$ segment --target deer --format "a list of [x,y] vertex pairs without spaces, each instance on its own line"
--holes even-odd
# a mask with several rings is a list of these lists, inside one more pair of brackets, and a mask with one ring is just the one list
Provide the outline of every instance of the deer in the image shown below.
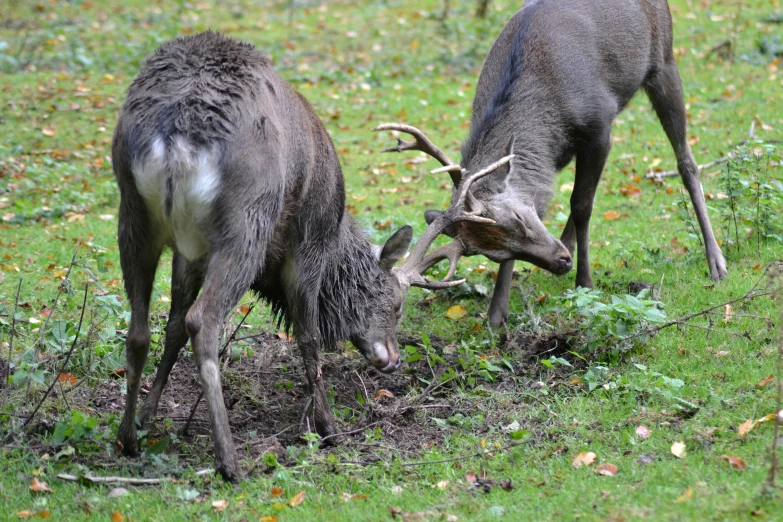
[[274,71],[267,57],[251,45],[210,31],[165,42],[144,64],[130,86],[118,118],[112,144],[112,163],[120,194],[118,240],[121,268],[132,315],[126,337],[127,398],[116,445],[128,456],[138,455],[136,412],[142,375],[150,345],[149,314],[154,278],[164,248],[172,249],[171,302],[165,333],[164,351],[154,381],[139,414],[140,425],[147,428],[154,421],[162,391],[181,350],[190,339],[209,413],[214,440],[216,471],[229,481],[238,481],[239,471],[220,381],[218,343],[221,326],[246,292],[252,291],[267,301],[298,343],[311,393],[315,430],[326,440],[337,441],[340,435],[328,403],[318,350],[349,339],[369,363],[380,372],[391,373],[402,365],[395,330],[402,317],[403,300],[411,285],[438,291],[462,281],[430,281],[421,275],[423,268],[450,255],[441,248],[427,251],[443,229],[465,220],[489,224],[492,220],[467,212],[465,201],[470,185],[506,163],[498,162],[463,179],[454,204],[428,226],[406,259],[413,237],[412,228],[405,224],[381,246],[374,245],[345,210],[344,176],[331,137],[309,103]]
[[[410,125],[391,123],[378,125],[375,130],[410,134],[414,141],[398,139],[398,145],[384,152],[422,151],[439,161],[457,187],[463,175],[498,157],[514,154],[514,160],[473,186],[465,207],[473,214],[491,219],[495,224],[460,222],[444,231],[455,239],[449,246],[450,259],[480,254],[500,264],[488,315],[490,328],[497,329],[507,322],[509,298],[515,260],[526,261],[560,276],[571,270],[576,249],[576,287],[593,288],[589,251],[589,226],[596,190],[612,145],[611,124],[639,89],[645,90],[676,156],[679,174],[690,197],[700,227],[711,279],[718,282],[727,276],[726,263],[711,226],[696,163],[687,140],[682,84],[673,51],[672,17],[666,0],[529,0],[510,18],[491,48],[479,76],[473,104],[470,132],[461,147],[461,163],[455,163],[419,129]],[[542,220],[551,200],[555,176],[575,158],[575,177],[568,220],[559,239],[548,232]],[[438,209],[424,212],[428,224],[439,215]]]

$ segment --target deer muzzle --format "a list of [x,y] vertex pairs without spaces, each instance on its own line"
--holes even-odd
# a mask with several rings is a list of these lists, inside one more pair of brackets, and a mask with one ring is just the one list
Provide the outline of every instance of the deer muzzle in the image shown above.
[[375,342],[372,347],[372,351],[370,361],[378,370],[384,373],[392,373],[398,369],[401,365],[401,361],[396,341],[388,339],[386,343],[379,342]]

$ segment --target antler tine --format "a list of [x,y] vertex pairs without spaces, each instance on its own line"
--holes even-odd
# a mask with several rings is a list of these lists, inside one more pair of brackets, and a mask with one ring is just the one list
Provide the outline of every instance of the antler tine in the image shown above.
[[438,147],[419,129],[410,125],[399,123],[382,123],[371,130],[375,131],[392,130],[406,133],[414,137],[416,141],[407,141],[397,138],[398,143],[397,147],[384,150],[383,152],[399,152],[411,150],[417,150],[425,153],[439,161],[446,169],[449,173],[456,188],[460,183],[462,170],[457,163],[452,160]]
[[[452,205],[430,224],[415,246],[413,250],[400,269],[407,274],[411,285],[434,289],[445,288],[461,283],[447,281],[454,275],[458,261],[465,250],[464,244],[458,239],[428,254],[427,250],[442,231],[450,225],[462,221],[468,221],[487,224],[495,224],[494,220],[480,216],[481,210],[481,205],[469,191],[471,185],[512,160],[513,154],[504,157],[481,170],[463,177],[456,189],[456,193]],[[443,259],[448,259],[450,264],[448,273],[442,281],[436,282],[429,281],[421,275],[433,265]],[[465,210],[466,199],[471,205],[472,211]]]
[[500,167],[510,162],[515,156],[514,154],[510,154],[491,164],[477,172],[470,174],[462,180],[458,188],[459,193],[453,207],[458,208],[464,205],[465,201],[468,196],[470,187],[474,182],[484,177],[498,169]]

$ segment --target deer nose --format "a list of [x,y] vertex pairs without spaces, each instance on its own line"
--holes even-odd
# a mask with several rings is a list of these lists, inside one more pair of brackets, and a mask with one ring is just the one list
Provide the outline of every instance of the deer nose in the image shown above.
[[558,275],[562,275],[568,272],[572,269],[573,263],[571,255],[563,255],[557,260],[556,265],[556,269],[555,273]]
[[401,366],[401,362],[398,351],[394,345],[396,343],[390,342],[386,343],[386,345],[380,342],[375,342],[373,348],[375,357],[373,363],[378,370],[384,373],[391,373],[395,371]]

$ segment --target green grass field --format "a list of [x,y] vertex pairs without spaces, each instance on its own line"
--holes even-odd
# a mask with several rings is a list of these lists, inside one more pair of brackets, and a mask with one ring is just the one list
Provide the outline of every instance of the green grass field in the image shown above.
[[[560,278],[518,262],[507,332],[492,334],[484,323],[497,265],[482,258],[462,259],[458,273],[468,284],[445,293],[410,291],[400,332],[407,364],[393,377],[371,371],[348,343],[323,357],[339,428],[350,433],[338,447],[323,449],[308,431],[306,385],[296,347],[284,338],[264,306],[254,307],[232,342],[223,382],[244,479],[237,488],[201,471],[213,465],[206,406],[199,405],[187,435],[181,432],[200,389],[188,347],[183,353],[163,397],[157,427],[141,439],[145,455],[134,460],[116,455],[113,443],[124,401],[124,337],[128,321],[116,243],[118,195],[110,165],[110,139],[124,93],[145,57],[170,38],[211,28],[251,42],[271,56],[277,71],[309,99],[331,133],[346,175],[347,208],[379,243],[407,222],[421,235],[425,208],[442,208],[450,198],[445,175],[429,175],[436,162],[379,152],[394,143],[391,134],[370,132],[377,123],[400,120],[420,127],[454,158],[468,132],[472,98],[483,59],[503,25],[520,4],[494,0],[485,19],[474,18],[475,2],[454,2],[444,19],[442,1],[296,2],[109,2],[53,1],[5,3],[0,11],[0,461],[0,521],[47,514],[56,520],[380,520],[399,516],[408,520],[779,520],[781,495],[766,487],[775,422],[748,423],[776,412],[776,360],[781,314],[771,274],[783,256],[783,171],[779,141],[783,136],[783,8],[779,0],[669,1],[675,22],[675,48],[686,94],[690,143],[699,164],[736,152],[733,160],[704,170],[702,178],[712,221],[728,263],[729,278],[713,285],[679,177],[649,180],[645,174],[676,169],[674,155],[643,93],[614,121],[614,146],[597,194],[591,232],[596,294],[573,294],[574,272]],[[153,298],[153,346],[144,381],[150,384],[160,354],[170,294],[166,254]],[[128,486],[126,496],[108,496],[113,486],[58,480],[57,474],[175,478],[160,485]],[[567,218],[573,165],[559,174],[546,224],[558,236]],[[225,328],[227,340],[255,298],[247,294]],[[596,453],[595,463],[576,469],[573,460],[586,451]],[[626,297],[649,285],[656,304]],[[57,385],[27,427],[24,423],[54,381]],[[731,307],[676,320],[737,298]],[[31,491],[33,480],[46,482],[52,492]],[[738,151],[753,122],[755,140]],[[76,339],[86,284],[88,288],[82,327]],[[687,452],[675,457],[672,446],[681,441]]]

